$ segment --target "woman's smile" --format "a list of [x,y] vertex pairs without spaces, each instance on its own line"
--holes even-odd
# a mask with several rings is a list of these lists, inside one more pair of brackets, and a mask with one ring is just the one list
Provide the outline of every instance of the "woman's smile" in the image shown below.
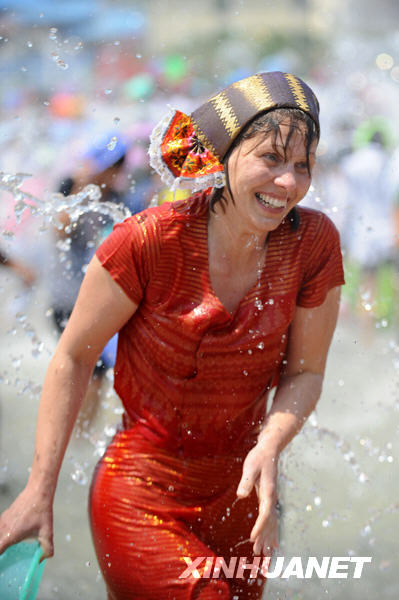
[[271,196],[271,195],[259,192],[256,192],[255,195],[261,206],[276,213],[280,212],[285,209],[287,205],[287,201]]

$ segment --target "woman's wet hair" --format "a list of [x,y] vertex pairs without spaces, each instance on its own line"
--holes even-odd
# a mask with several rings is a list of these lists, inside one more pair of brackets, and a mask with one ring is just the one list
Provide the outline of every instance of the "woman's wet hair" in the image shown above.
[[[253,138],[259,133],[263,133],[264,138],[271,136],[273,148],[277,152],[277,145],[278,141],[282,141],[282,136],[280,126],[283,121],[289,121],[289,130],[284,143],[283,150],[285,156],[294,132],[304,128],[305,140],[306,161],[309,175],[310,175],[310,148],[313,142],[318,139],[319,135],[316,125],[312,118],[306,113],[299,109],[293,108],[279,108],[261,114],[254,118],[240,133],[234,141],[223,158],[222,162],[224,167],[226,180],[226,186],[222,188],[215,188],[212,193],[210,200],[210,207],[213,212],[218,201],[223,207],[228,202],[224,192],[226,188],[234,204],[234,198],[231,190],[228,165],[228,160],[234,150],[245,140]],[[296,230],[299,226],[299,216],[298,212],[294,207],[288,215],[292,228]],[[281,152],[280,146],[278,152]]]

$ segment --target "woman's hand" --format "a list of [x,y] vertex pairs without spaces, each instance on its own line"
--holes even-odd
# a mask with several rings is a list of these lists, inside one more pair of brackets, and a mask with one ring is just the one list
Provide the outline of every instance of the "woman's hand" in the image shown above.
[[267,450],[259,441],[254,448],[249,452],[244,462],[243,469],[243,474],[237,489],[237,494],[238,498],[242,498],[247,497],[255,486],[259,502],[259,514],[250,535],[250,540],[254,543],[253,550],[255,556],[259,556],[261,553],[265,556],[271,556],[274,549],[278,549],[278,515],[276,507],[277,499],[277,465],[278,459]]
[[53,545],[53,519],[52,500],[31,490],[28,484],[25,488],[8,509],[3,512],[0,517],[0,554],[5,551],[8,547],[21,541],[27,538],[36,538],[40,542],[43,552],[42,559],[47,558],[52,556],[54,552]]

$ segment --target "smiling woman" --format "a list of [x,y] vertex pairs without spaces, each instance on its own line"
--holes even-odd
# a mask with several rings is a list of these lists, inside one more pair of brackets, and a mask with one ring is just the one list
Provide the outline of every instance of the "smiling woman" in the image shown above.
[[[172,189],[184,185],[200,192],[188,199],[148,209],[120,223],[101,245],[87,270],[76,305],[47,372],[40,407],[34,461],[27,486],[0,519],[0,551],[29,535],[38,536],[46,557],[52,554],[52,504],[62,458],[92,370],[106,342],[119,330],[115,385],[125,410],[121,426],[98,465],[91,486],[89,510],[94,543],[110,600],[259,600],[263,595],[264,576],[252,577],[249,567],[235,577],[211,577],[206,567],[220,557],[227,566],[234,557],[269,556],[277,546],[277,468],[280,452],[298,432],[320,396],[327,355],[336,321],[343,274],[338,232],[330,220],[320,212],[296,207],[309,188],[319,132],[318,102],[307,84],[290,73],[263,73],[233,84],[188,116],[176,111],[156,126],[150,143],[151,162]],[[188,564],[198,564],[199,576],[180,577]],[[272,407],[266,412],[269,391],[277,385]]]

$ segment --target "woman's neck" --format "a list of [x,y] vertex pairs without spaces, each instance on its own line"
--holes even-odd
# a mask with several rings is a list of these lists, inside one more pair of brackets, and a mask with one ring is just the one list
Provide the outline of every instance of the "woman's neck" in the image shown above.
[[221,206],[221,203],[217,203],[213,211],[209,210],[208,223],[208,242],[209,248],[212,254],[223,260],[227,268],[231,266],[236,268],[242,266],[244,269],[247,265],[250,267],[255,264],[264,259],[264,253],[267,243],[268,233],[258,234],[252,231],[247,230],[237,218],[237,214],[234,209],[234,205],[227,205]]

